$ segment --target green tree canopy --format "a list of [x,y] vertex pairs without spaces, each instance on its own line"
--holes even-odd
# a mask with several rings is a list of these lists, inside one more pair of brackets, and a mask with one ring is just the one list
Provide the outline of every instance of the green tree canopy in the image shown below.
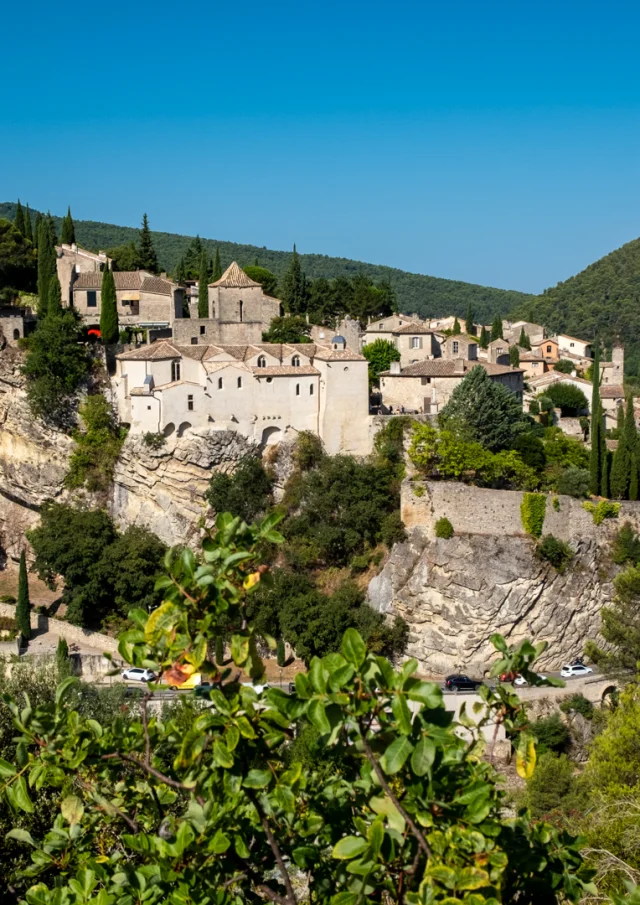
[[159,266],[157,257],[148,223],[148,218],[146,213],[144,213],[138,241],[137,254],[139,269],[148,271],[155,274],[159,272]]
[[22,236],[25,236],[25,221],[24,212],[23,208],[19,199],[18,198],[15,217],[14,222],[14,226]]
[[219,246],[216,246],[213,268],[212,275],[212,281],[214,282],[218,280],[222,277],[223,271],[220,256]]
[[474,314],[471,304],[469,304],[467,311],[465,323],[465,333],[469,336],[475,336]]
[[307,293],[305,276],[302,270],[300,259],[294,243],[290,264],[281,281],[281,298],[287,312],[293,315],[303,314],[306,309]]
[[48,309],[50,282],[57,274],[55,244],[55,237],[53,231],[53,225],[49,218],[43,218],[40,223],[37,243],[38,247],[37,259],[38,263],[37,277],[38,313],[40,317],[46,317]]
[[262,334],[263,342],[280,343],[311,343],[310,337],[311,327],[303,316],[296,315],[286,315],[273,318],[267,331]]
[[545,390],[545,395],[551,399],[555,407],[560,409],[563,416],[575,416],[588,410],[589,405],[587,399],[582,390],[570,383],[559,382],[550,385]]
[[496,314],[494,318],[492,323],[491,334],[491,341],[498,339],[503,339],[503,330],[502,319],[500,315]]
[[29,242],[20,232],[15,225],[7,220],[0,219],[0,291],[8,289],[16,290],[34,291],[36,284],[36,256],[34,250]]
[[525,331],[524,327],[521,328],[520,336],[518,342],[518,346],[526,350],[531,351],[531,343],[530,339],[528,335]]
[[116,343],[119,337],[119,325],[115,282],[113,272],[107,268],[103,272],[102,277],[100,307],[100,329],[102,341],[106,345],[110,345]]
[[198,279],[198,317],[205,319],[209,317],[209,309],[208,288],[210,276],[209,269],[208,259],[205,251],[203,250],[200,257]]
[[106,253],[108,257],[112,259],[112,270],[119,272],[127,272],[139,269],[139,259],[138,250],[136,245],[133,241],[129,243],[107,249]]
[[566,359],[561,359],[554,364],[554,372],[566,374],[572,374],[575,369],[575,365],[570,361]]
[[31,638],[30,613],[31,608],[30,603],[25,551],[23,549],[20,556],[18,597],[16,607],[16,623],[23,639],[27,641]]
[[273,483],[267,474],[260,458],[253,456],[246,456],[241,460],[233,473],[215,472],[212,476],[205,498],[215,512],[230,512],[235,516],[240,516],[244,521],[249,522],[266,513],[272,498]]
[[61,234],[61,242],[70,245],[75,243],[75,229],[73,220],[71,215],[70,206],[68,209],[66,216],[62,219]]
[[516,396],[501,384],[492,380],[483,366],[477,365],[471,369],[452,393],[440,416],[441,423],[448,428],[461,431],[471,439],[481,444],[490,451],[510,448],[518,435],[530,429],[530,419],[523,413],[522,406]]
[[260,284],[265,294],[272,297],[277,297],[277,279],[276,275],[266,268],[256,265],[248,265],[242,268],[249,278]]
[[479,347],[483,349],[487,349],[490,339],[490,337],[484,325],[482,325],[481,331],[479,339]]
[[520,356],[519,349],[517,345],[511,345],[509,348],[509,356],[510,366],[513,368],[518,368],[520,364]]
[[370,384],[375,385],[379,385],[379,376],[381,372],[386,371],[390,369],[391,362],[396,361],[400,361],[401,355],[393,342],[379,338],[363,346],[362,353],[368,362],[369,378]]

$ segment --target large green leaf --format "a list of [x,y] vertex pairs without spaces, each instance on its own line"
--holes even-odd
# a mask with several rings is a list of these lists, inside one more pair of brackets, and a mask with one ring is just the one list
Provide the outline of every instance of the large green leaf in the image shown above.
[[436,747],[433,741],[423,736],[417,744],[412,754],[411,761],[411,767],[414,773],[418,776],[423,776],[428,773],[435,759],[436,751]]
[[267,770],[251,769],[243,781],[243,786],[247,788],[261,789],[267,786],[272,779],[272,775],[271,771]]
[[412,744],[406,736],[402,736],[390,744],[385,751],[380,760],[380,764],[385,773],[389,775],[397,773],[403,766],[407,758],[411,753],[413,749]]
[[81,799],[74,795],[69,795],[61,802],[61,811],[62,815],[67,822],[72,825],[81,822],[84,812],[84,807]]
[[347,661],[357,668],[361,666],[365,659],[366,655],[366,646],[360,635],[355,628],[348,628],[344,634],[341,645],[341,651]]
[[368,848],[368,842],[360,837],[352,836],[346,836],[340,840],[334,847],[332,853],[334,858],[347,860],[358,856]]
[[310,702],[308,710],[308,718],[315,728],[320,732],[324,734],[331,732],[331,726],[327,717],[324,703],[317,699],[315,699]]

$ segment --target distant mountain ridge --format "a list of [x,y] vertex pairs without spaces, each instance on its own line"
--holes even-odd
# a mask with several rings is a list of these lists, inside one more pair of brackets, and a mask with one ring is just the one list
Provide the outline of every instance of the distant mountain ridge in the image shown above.
[[[397,294],[400,309],[406,313],[417,313],[423,317],[436,317],[453,314],[464,317],[470,304],[473,309],[475,319],[487,323],[497,314],[506,315],[516,306],[531,303],[537,297],[513,290],[505,290],[408,272],[393,268],[348,259],[317,254],[301,254],[301,264],[309,278],[348,276],[362,273],[376,281],[389,278]],[[222,264],[226,266],[236,259],[241,266],[254,263],[256,258],[280,278],[288,266],[291,253],[256,246],[202,238],[203,244],[211,255],[219,248]],[[77,240],[80,245],[95,250],[103,250],[135,241],[138,237],[138,229],[99,222],[74,220]],[[194,236],[153,231],[153,239],[162,269],[172,272]],[[12,202],[0,203],[0,217],[14,220],[16,204]],[[61,218],[54,215],[55,226],[59,232]]]

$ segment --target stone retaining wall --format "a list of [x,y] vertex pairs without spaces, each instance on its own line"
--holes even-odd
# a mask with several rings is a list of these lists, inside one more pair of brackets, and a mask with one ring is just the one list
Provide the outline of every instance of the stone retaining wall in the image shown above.
[[[33,612],[30,613],[30,620],[32,629],[42,632],[50,631],[63,638],[70,643],[75,643],[113,654],[118,654],[118,645],[115,639],[101,633],[83,629],[64,621]],[[7,616],[14,619],[16,609],[15,605],[0,603],[0,616]]]

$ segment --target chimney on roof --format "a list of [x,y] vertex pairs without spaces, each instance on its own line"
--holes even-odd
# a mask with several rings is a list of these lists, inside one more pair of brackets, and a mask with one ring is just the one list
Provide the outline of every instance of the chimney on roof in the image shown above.
[[454,359],[454,375],[463,375],[465,370],[465,364],[464,359],[460,358]]
[[161,272],[160,277],[162,279],[167,279],[167,273],[165,272]]
[[390,371],[392,375],[397,375],[401,374],[401,363],[398,361],[393,361],[390,365]]

